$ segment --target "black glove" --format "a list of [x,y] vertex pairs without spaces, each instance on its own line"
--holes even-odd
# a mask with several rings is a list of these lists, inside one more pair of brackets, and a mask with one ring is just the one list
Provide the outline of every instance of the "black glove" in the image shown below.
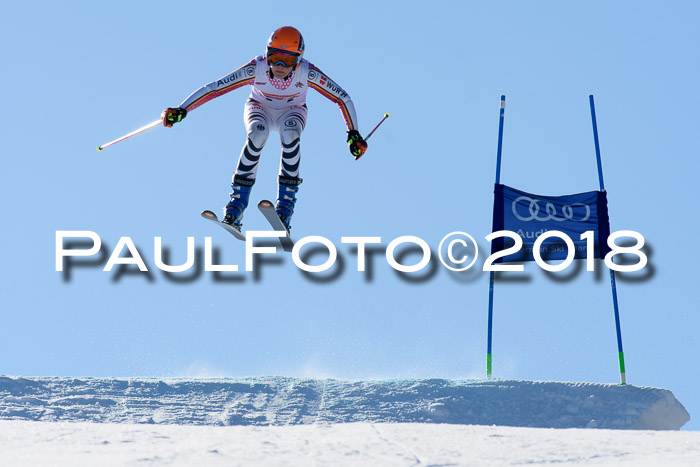
[[363,155],[367,148],[367,142],[365,141],[357,130],[349,130],[347,140],[351,154],[355,157],[356,160],[360,158]]
[[183,108],[177,107],[179,108],[168,108],[163,111],[161,116],[164,126],[168,127],[172,127],[172,125],[179,122],[185,118],[188,112]]

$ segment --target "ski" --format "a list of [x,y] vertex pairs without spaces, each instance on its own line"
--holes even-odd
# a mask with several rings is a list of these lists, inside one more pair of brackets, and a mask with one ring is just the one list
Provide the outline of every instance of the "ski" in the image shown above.
[[246,237],[239,230],[228,224],[219,221],[217,216],[213,212],[208,210],[204,210],[201,214],[202,217],[215,223],[220,226],[236,238],[242,241],[246,241]]
[[286,235],[279,238],[281,244],[284,250],[288,252],[292,251],[294,246],[294,242],[290,236],[289,232],[284,224],[277,215],[275,207],[273,203],[267,200],[261,200],[258,204],[258,208],[275,231],[283,231]]

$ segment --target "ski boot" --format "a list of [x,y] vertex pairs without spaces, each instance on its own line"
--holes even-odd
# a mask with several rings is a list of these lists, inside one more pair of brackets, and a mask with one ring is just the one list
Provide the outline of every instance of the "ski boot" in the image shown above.
[[290,222],[294,211],[296,200],[296,195],[303,180],[298,177],[289,177],[279,176],[278,181],[278,196],[276,206],[276,213],[287,229],[288,233],[291,229]]
[[230,225],[240,231],[242,227],[241,221],[244,211],[248,205],[250,194],[255,180],[252,180],[236,176],[234,176],[232,186],[232,191],[230,194],[230,200],[224,210],[224,215],[222,222]]

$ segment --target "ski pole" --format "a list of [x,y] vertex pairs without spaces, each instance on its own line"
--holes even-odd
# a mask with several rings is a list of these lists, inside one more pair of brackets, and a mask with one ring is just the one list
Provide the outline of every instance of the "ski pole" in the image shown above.
[[385,113],[384,117],[382,119],[368,135],[365,139],[365,141],[369,139],[372,135],[386,119],[390,117],[390,115],[389,113]]
[[124,140],[129,138],[135,135],[150,129],[162,123],[162,119],[159,119],[148,124],[121,137],[105,144],[97,147],[97,151],[101,151],[105,148]]
[[[383,118],[382,119],[367,136],[365,139],[366,142],[372,135],[386,119],[390,117],[389,113],[385,113]],[[358,159],[362,157],[362,154],[358,156],[355,156],[355,161],[360,160]]]

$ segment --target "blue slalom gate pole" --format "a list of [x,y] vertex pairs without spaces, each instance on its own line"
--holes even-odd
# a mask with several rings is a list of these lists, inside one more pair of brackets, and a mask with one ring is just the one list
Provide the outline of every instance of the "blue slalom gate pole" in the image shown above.
[[[615,275],[614,270],[610,270],[611,289],[612,291],[614,311],[618,349],[618,356],[620,372],[620,380],[622,386],[626,384],[624,356],[621,333],[621,329]],[[605,191],[603,176],[599,142],[595,108],[593,95],[589,95],[590,108],[592,121],[598,171],[600,188],[601,191]]]
[[599,180],[600,190],[605,191],[600,150],[597,123],[595,109],[594,99],[593,95],[589,95],[589,99],[591,114],[595,147],[597,164]]
[[492,375],[492,330],[493,308],[494,279],[494,272],[492,271],[490,272],[489,295],[488,322],[487,352],[487,376],[489,379]]
[[502,153],[502,147],[503,133],[504,123],[505,101],[505,95],[502,95],[501,97],[499,117],[499,131],[498,136],[497,157],[496,180],[496,184],[500,184],[501,157]]
[[[494,271],[490,271],[489,290],[488,320],[487,343],[487,376],[489,379],[492,375],[492,335],[493,313],[493,302],[495,275]],[[501,96],[499,119],[499,127],[497,153],[496,184],[500,184],[500,175],[504,119],[505,103],[505,95]]]

